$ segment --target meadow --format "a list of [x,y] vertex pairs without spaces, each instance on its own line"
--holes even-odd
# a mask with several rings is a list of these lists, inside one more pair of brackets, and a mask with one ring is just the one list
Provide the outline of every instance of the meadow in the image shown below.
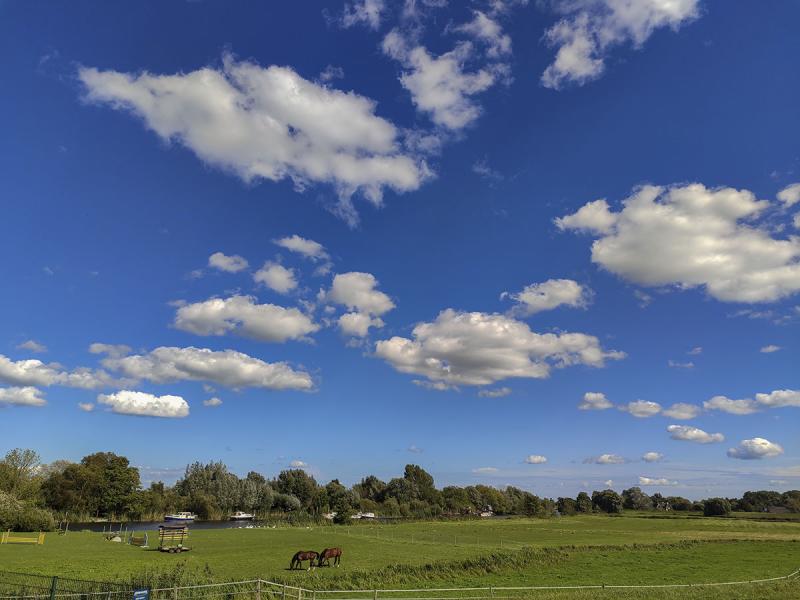
[[[395,587],[431,587],[694,583],[778,577],[800,568],[800,522],[741,518],[651,518],[636,514],[623,516],[580,516],[551,519],[515,519],[336,526],[290,527],[191,531],[190,552],[178,555],[156,552],[157,535],[150,532],[150,550],[107,541],[99,533],[71,532],[65,535],[48,534],[44,546],[0,545],[1,570],[107,581],[140,581],[176,577],[184,584],[259,578],[315,589],[363,589]],[[536,598],[671,598],[800,598],[800,580],[742,588],[675,590],[639,592],[619,590],[536,592]],[[341,568],[318,568],[309,572],[287,570],[293,552],[339,545],[344,551]]]

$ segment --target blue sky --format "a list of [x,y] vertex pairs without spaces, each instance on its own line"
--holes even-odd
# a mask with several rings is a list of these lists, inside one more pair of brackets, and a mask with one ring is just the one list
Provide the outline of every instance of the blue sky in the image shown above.
[[800,120],[796,2],[773,2],[768,12],[753,4],[705,1],[453,2],[231,3],[195,2],[72,3],[70,12],[52,2],[0,2],[3,66],[0,248],[5,255],[0,300],[0,450],[34,446],[46,462],[106,449],[125,454],[151,479],[173,480],[189,461],[220,459],[242,474],[253,468],[269,475],[299,463],[324,482],[336,476],[349,484],[370,472],[389,479],[409,461],[422,464],[442,483],[514,484],[550,496],[642,484],[646,490],[697,498],[758,488],[791,489],[800,485],[798,345],[800,318]]

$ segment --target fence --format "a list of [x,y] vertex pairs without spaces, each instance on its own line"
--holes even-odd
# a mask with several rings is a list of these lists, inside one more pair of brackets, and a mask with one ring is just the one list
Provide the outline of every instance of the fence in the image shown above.
[[[787,575],[760,579],[703,583],[688,583],[637,585],[609,584],[552,586],[544,585],[537,586],[393,589],[331,590],[316,590],[282,584],[259,579],[227,583],[157,588],[149,590],[149,600],[437,600],[492,600],[515,599],[533,595],[539,591],[623,589],[661,589],[702,588],[750,585],[792,580],[800,575],[799,569]],[[132,600],[134,591],[119,584],[15,573],[0,572],[0,600],[53,600],[60,598],[67,600]]]

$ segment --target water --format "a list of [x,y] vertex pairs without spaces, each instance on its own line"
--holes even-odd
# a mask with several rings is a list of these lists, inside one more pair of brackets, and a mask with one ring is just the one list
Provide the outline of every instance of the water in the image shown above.
[[[156,531],[162,525],[176,526],[185,525],[194,530],[201,530],[253,528],[270,527],[264,521],[203,521],[199,520],[192,522],[139,521],[127,522],[122,523],[122,529],[129,531]],[[69,522],[69,531],[77,531],[88,530],[94,532],[113,531],[119,531],[120,523],[99,522],[77,523]]]

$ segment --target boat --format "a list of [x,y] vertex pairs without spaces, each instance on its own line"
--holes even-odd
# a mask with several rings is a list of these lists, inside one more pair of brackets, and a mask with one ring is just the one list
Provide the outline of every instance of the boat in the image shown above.
[[178,513],[169,514],[164,517],[164,522],[190,522],[194,521],[198,516],[191,512],[176,512]]
[[236,511],[229,517],[231,521],[241,521],[250,520],[254,519],[254,514],[247,513],[240,511]]

